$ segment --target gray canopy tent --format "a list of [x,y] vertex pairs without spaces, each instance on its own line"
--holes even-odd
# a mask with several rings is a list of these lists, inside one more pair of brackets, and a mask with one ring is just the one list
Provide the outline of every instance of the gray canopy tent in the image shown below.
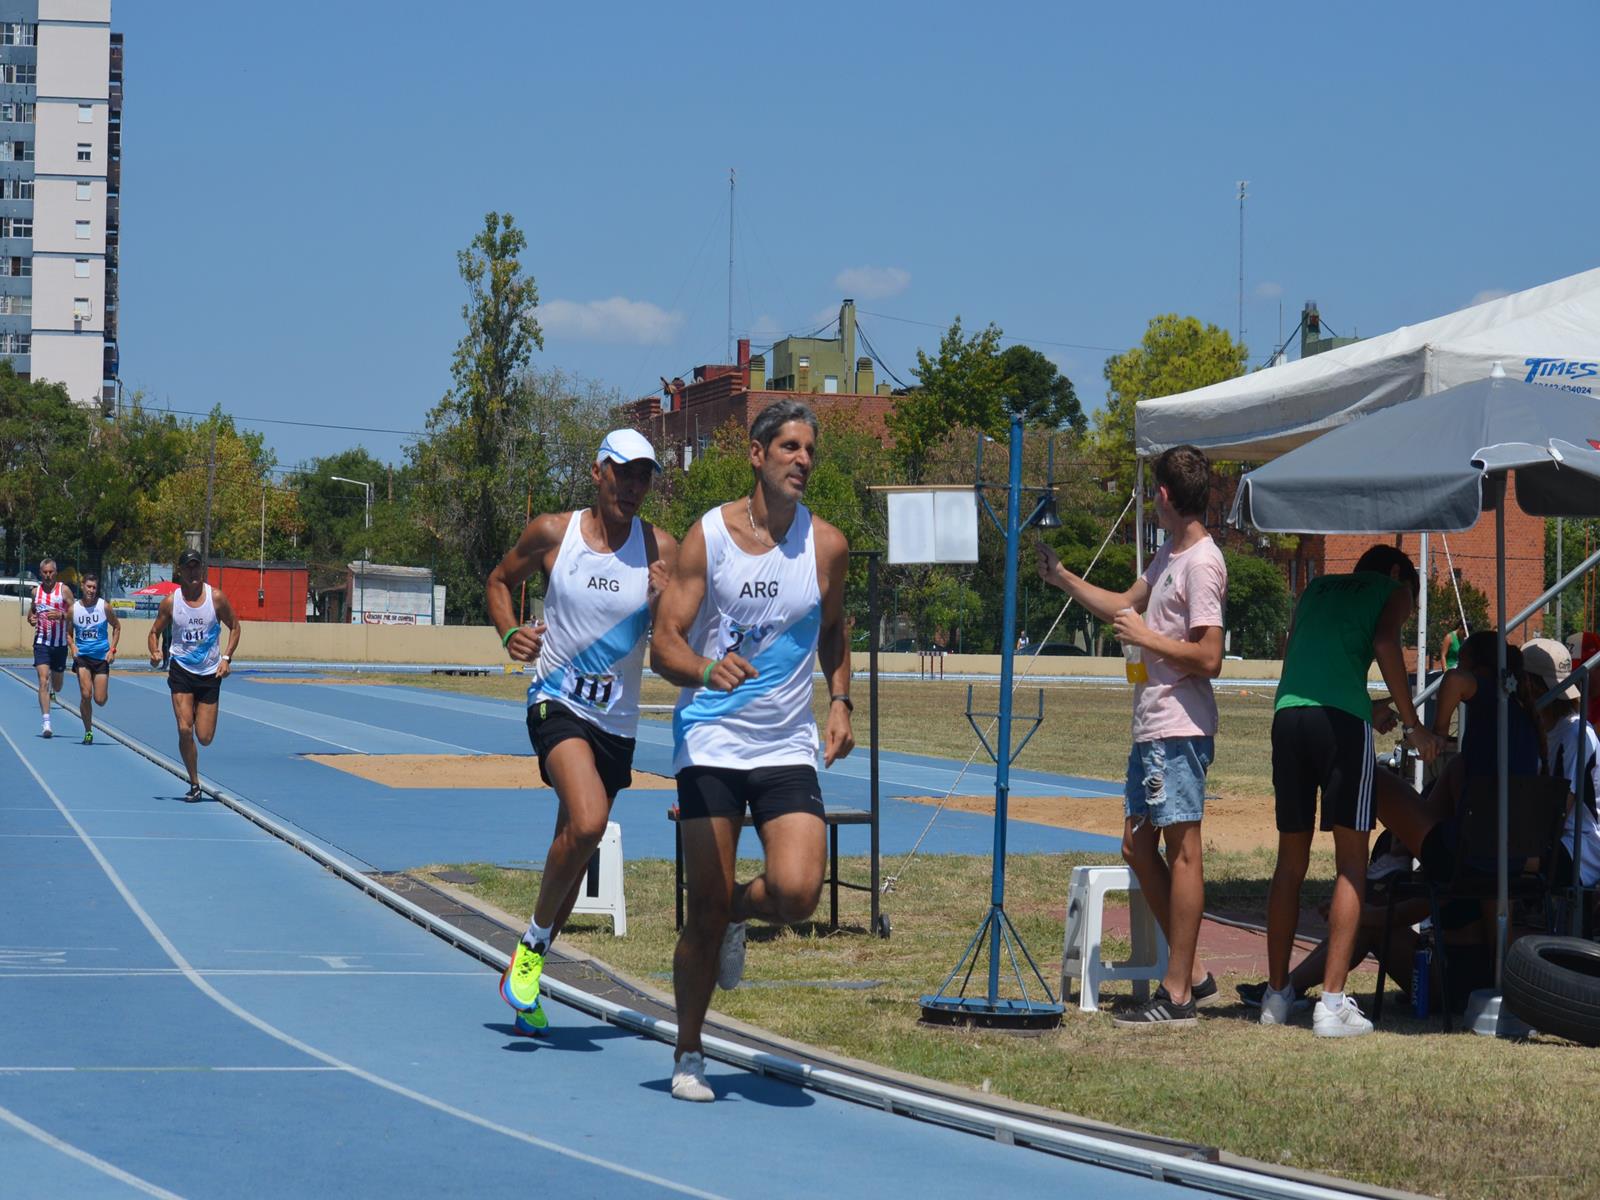
[[[1587,559],[1522,613],[1507,617],[1504,508],[1507,477],[1514,473],[1517,504],[1530,515],[1548,517],[1600,517],[1600,397],[1504,378],[1477,380],[1364,415],[1242,476],[1229,521],[1268,532],[1337,533],[1455,532],[1471,528],[1485,510],[1496,512],[1498,672],[1505,677],[1507,632],[1544,604],[1550,596],[1600,560],[1600,553]],[[1498,825],[1501,845],[1506,844],[1508,825],[1507,700],[1503,687],[1497,695]],[[1502,853],[1498,867],[1496,979],[1503,961],[1508,921],[1508,867]]]

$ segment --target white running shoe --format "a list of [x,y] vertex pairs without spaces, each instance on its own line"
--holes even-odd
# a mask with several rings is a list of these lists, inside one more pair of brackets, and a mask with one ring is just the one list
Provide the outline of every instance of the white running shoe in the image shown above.
[[1330,1011],[1320,999],[1314,1007],[1313,1028],[1317,1037],[1347,1037],[1364,1035],[1373,1031],[1373,1025],[1362,1013],[1355,999],[1346,993],[1340,1009]]
[[1262,993],[1261,1008],[1259,1024],[1268,1026],[1273,1025],[1288,1025],[1294,1007],[1296,998],[1294,988],[1290,985],[1279,991],[1267,986]]
[[676,1099],[693,1102],[711,1102],[716,1098],[706,1079],[704,1058],[700,1052],[689,1052],[675,1059],[671,1083],[671,1094]]
[[737,987],[741,981],[745,963],[746,945],[746,922],[729,923],[719,953],[718,986],[726,991]]
[[50,721],[46,720],[42,723],[41,738],[49,739],[53,737],[53,733]]

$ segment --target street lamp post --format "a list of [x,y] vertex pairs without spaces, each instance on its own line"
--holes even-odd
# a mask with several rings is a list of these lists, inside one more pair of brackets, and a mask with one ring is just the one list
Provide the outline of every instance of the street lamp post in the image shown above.
[[363,552],[360,580],[359,602],[362,619],[361,623],[365,624],[364,595],[364,582],[365,568],[370,559],[371,504],[373,483],[337,476],[331,476],[332,481],[343,482],[362,487],[365,493],[365,520],[364,527],[367,534],[367,543],[364,547]]

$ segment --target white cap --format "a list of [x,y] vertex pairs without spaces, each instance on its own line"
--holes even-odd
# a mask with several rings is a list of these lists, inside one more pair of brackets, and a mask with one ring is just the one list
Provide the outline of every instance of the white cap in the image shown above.
[[596,463],[609,459],[618,463],[624,463],[647,458],[659,472],[660,466],[650,442],[638,431],[628,428],[612,430],[603,440],[596,457]]

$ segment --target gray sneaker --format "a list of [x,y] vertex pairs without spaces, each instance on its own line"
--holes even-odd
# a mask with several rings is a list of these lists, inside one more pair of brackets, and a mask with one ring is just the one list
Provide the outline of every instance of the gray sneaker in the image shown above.
[[746,923],[729,923],[720,950],[717,982],[719,987],[725,990],[731,990],[737,987],[741,981],[744,968],[746,947]]
[[693,1102],[711,1102],[716,1098],[706,1079],[704,1058],[700,1052],[689,1052],[675,1059],[671,1083],[671,1094],[676,1099]]

